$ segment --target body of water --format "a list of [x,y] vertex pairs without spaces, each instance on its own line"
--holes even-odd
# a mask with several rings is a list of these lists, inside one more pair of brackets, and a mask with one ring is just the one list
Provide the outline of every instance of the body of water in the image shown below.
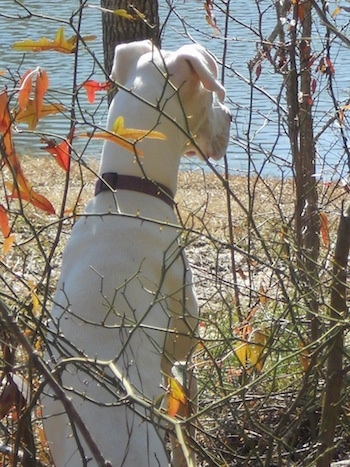
[[[222,61],[226,42],[225,69],[224,77],[228,103],[234,118],[228,155],[230,173],[245,173],[249,170],[263,171],[264,175],[280,176],[290,174],[290,150],[284,120],[286,111],[282,86],[282,77],[274,72],[267,60],[263,61],[261,75],[253,87],[249,85],[249,74],[247,63],[256,56],[259,40],[258,15],[256,3],[252,1],[235,0],[232,5],[227,36],[224,40],[225,14],[215,9],[218,31],[207,23],[202,1],[190,0],[169,1],[158,1],[162,23],[168,18],[163,31],[162,47],[173,50],[193,39],[204,45]],[[11,49],[13,42],[30,38],[36,40],[42,37],[54,38],[57,28],[64,25],[67,38],[75,34],[69,24],[71,17],[75,28],[78,20],[74,13],[80,4],[77,0],[47,1],[26,0],[24,4],[27,11],[16,2],[8,1],[6,11],[0,6],[0,71],[10,70],[0,77],[0,87],[12,85],[7,73],[22,75],[26,69],[34,69],[39,66],[47,70],[50,80],[48,99],[53,102],[62,102],[68,109],[70,105],[74,65],[74,56],[48,52],[22,54]],[[84,35],[97,35],[96,41],[88,42],[88,50],[81,50],[78,61],[77,74],[79,84],[88,79],[105,80],[99,65],[103,63],[101,13],[95,8],[84,8],[81,30]],[[325,178],[338,177],[347,170],[347,163],[342,146],[338,124],[334,121],[318,140],[319,172]],[[35,132],[29,132],[25,125],[19,125],[16,146],[19,152],[41,154],[38,136],[41,132],[53,136],[66,136],[69,128],[68,112],[63,118],[49,117],[40,121]],[[321,131],[334,114],[331,99],[327,90],[327,77],[316,71],[316,65],[323,55],[319,55],[314,65],[316,81],[314,119],[317,134]],[[335,52],[333,60],[335,68],[334,85],[338,100],[345,102],[349,94],[349,50],[339,43],[332,46]],[[79,92],[79,111],[77,117],[83,128],[85,120],[104,128],[107,114],[107,102],[98,98],[104,94],[98,94],[95,104],[88,104],[84,90]],[[268,38],[276,24],[276,14],[271,0],[261,0],[259,4],[263,36]],[[77,151],[89,155],[99,156],[102,143],[92,142],[87,147],[80,141],[75,143]],[[314,50],[320,51],[322,28],[316,26],[312,42]],[[99,0],[90,0],[89,5],[98,6]],[[340,28],[342,19],[340,14],[338,21]],[[168,19],[170,7],[172,11]]]

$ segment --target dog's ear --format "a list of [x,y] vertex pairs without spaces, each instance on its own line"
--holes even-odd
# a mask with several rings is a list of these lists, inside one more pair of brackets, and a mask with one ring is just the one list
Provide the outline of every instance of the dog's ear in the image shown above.
[[153,46],[151,40],[146,40],[142,41],[138,41],[124,44],[117,45],[115,49],[114,60],[112,70],[110,75],[110,79],[116,83],[121,85],[125,85],[129,72],[131,68],[138,60],[143,54],[147,53],[152,51]]
[[168,71],[172,81],[179,87],[185,82],[192,83],[196,81],[202,84],[206,90],[216,93],[220,102],[223,102],[225,98],[225,89],[217,79],[218,71],[216,63],[212,55],[207,52],[203,47],[197,44],[190,44],[182,47],[170,56],[170,60],[167,64]]
[[[170,81],[178,88],[187,114],[189,127],[194,139],[188,143],[185,154],[190,156],[196,155],[217,160],[224,156],[228,144],[231,116],[228,108],[222,104],[225,98],[225,89],[217,79],[218,71],[215,59],[202,47],[196,44],[183,46],[176,52],[166,56],[165,61]],[[214,99],[213,92],[217,95],[218,99]]]

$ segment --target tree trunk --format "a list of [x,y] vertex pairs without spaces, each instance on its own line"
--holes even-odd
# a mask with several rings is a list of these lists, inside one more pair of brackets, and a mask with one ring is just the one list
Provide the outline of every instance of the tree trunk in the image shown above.
[[103,41],[104,57],[104,64],[106,72],[109,73],[112,67],[115,47],[117,44],[131,42],[137,40],[150,39],[158,46],[160,46],[159,21],[158,10],[158,2],[155,0],[140,0],[136,3],[137,8],[130,6],[130,2],[126,0],[101,0],[101,7],[110,10],[124,9],[136,19],[132,20],[110,13],[104,12],[102,16]]
[[311,86],[311,69],[310,62],[311,56],[310,39],[312,32],[311,2],[307,1],[303,3],[303,19],[302,37],[307,38],[300,41],[299,47],[300,65],[300,83],[301,99],[299,111],[300,137],[300,147],[298,167],[298,173],[296,173],[296,188],[298,203],[296,215],[296,220],[300,223],[297,230],[300,236],[300,244],[303,249],[302,254],[305,271],[310,289],[308,303],[310,311],[310,324],[311,338],[314,342],[319,336],[318,302],[316,290],[318,290],[318,267],[320,220],[318,205],[317,183],[315,175],[315,148],[313,128]]
[[[295,217],[296,237],[298,248],[298,265],[302,282],[307,289],[304,295],[309,310],[310,328],[310,340],[315,341],[319,336],[318,302],[317,298],[319,242],[320,220],[318,208],[318,198],[315,174],[315,146],[313,130],[311,87],[311,70],[310,61],[311,57],[310,40],[312,29],[311,2],[307,1],[300,6],[298,2],[293,6],[294,20],[296,24],[301,21],[302,27],[302,41],[297,36],[297,29],[293,28],[290,33],[291,39],[289,48],[290,66],[289,72],[286,78],[286,95],[288,106],[288,123],[293,162],[296,191],[296,204]],[[301,12],[301,7],[303,20],[300,20]]]
[[326,387],[323,403],[322,415],[319,439],[320,442],[317,463],[317,467],[325,467],[330,465],[334,455],[336,430],[339,422],[339,416],[343,396],[342,392],[344,381],[343,357],[346,353],[344,340],[349,316],[347,303],[348,297],[347,272],[350,247],[350,206],[348,206],[345,213],[342,214],[339,226],[337,240],[333,262],[333,276],[331,292],[330,320],[330,325],[332,333],[328,343],[328,347],[329,351],[327,360]]

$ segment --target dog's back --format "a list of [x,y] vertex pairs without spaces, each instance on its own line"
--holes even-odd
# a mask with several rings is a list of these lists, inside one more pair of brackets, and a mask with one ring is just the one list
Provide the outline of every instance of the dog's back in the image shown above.
[[[211,58],[200,47],[193,55],[203,52],[203,64],[190,64],[191,55],[188,51],[175,57],[170,54],[162,55],[146,41],[117,48],[115,68],[126,59],[128,65],[114,72],[121,88],[110,109],[109,128],[118,115],[125,116],[126,127],[163,131],[166,140],[145,140],[135,145],[143,150],[142,158],[106,142],[101,161],[101,183],[105,172],[146,179],[159,186],[154,192],[106,186],[90,201],[85,213],[75,225],[63,257],[62,271],[54,301],[52,335],[57,363],[55,371],[102,454],[116,466],[157,465],[166,466],[168,461],[161,422],[154,407],[164,394],[162,379],[170,375],[172,365],[178,361],[189,362],[196,342],[197,303],[192,284],[192,277],[183,249],[180,229],[168,194],[175,191],[180,157],[189,148],[188,143],[193,124],[193,134],[213,121],[217,127],[209,131],[221,141],[217,156],[223,155],[228,139],[229,117],[226,107],[213,103],[212,92],[222,89],[215,79]],[[81,465],[81,459],[97,457],[64,413],[60,402],[45,398],[46,429],[56,465]],[[218,141],[204,144],[211,153]],[[187,97],[192,114],[187,115],[186,102],[181,101]],[[158,197],[163,185],[166,189],[166,198]],[[193,86],[193,95],[189,96],[187,86]],[[193,99],[197,99],[199,108],[195,110]],[[176,65],[180,71],[176,77]]]

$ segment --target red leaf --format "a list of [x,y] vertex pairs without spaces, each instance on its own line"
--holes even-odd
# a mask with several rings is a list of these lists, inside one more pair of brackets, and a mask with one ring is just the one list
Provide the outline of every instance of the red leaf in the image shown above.
[[326,57],[326,61],[328,69],[330,74],[333,75],[335,74],[335,69],[333,63],[329,57]]
[[322,57],[316,70],[316,71],[320,71],[323,74],[330,75],[334,75],[335,71],[334,65],[329,57]]
[[107,82],[105,82],[101,83],[94,80],[89,80],[85,82],[84,82],[82,86],[83,86],[87,93],[87,98],[90,103],[94,103],[95,99],[95,93],[99,91],[107,91],[111,88],[111,83]]
[[9,374],[6,379],[7,379],[6,383],[0,395],[0,419],[9,414],[12,407],[16,406],[17,412],[18,417],[21,410],[26,405],[26,401],[28,396],[28,387],[22,377],[15,374]]
[[262,69],[262,65],[261,62],[259,62],[256,67],[255,74],[256,72],[256,80],[258,80],[261,74]]
[[299,2],[297,8],[298,19],[299,18],[301,22],[303,22],[305,18],[305,13],[303,5],[302,6]]
[[315,78],[313,80],[312,78],[311,87],[311,93],[314,94],[316,90],[317,86],[317,82]]
[[70,147],[67,140],[63,141],[59,144],[53,139],[42,138],[42,141],[48,145],[42,148],[51,154],[62,169],[63,168],[66,172],[69,170],[70,162]]

